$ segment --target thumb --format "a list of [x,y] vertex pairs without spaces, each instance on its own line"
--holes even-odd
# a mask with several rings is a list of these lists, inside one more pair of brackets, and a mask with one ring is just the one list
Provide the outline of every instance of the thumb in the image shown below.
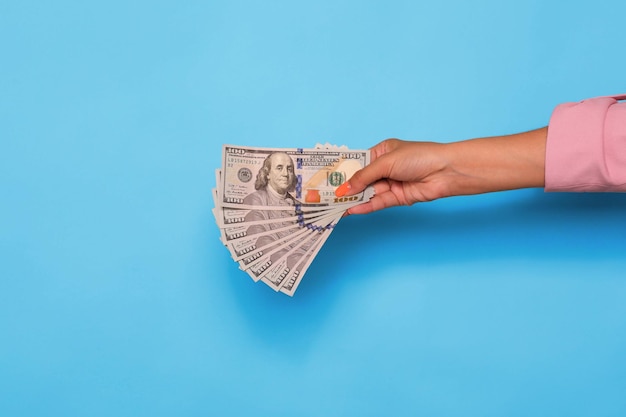
[[387,163],[386,162],[387,158],[383,157],[378,158],[368,165],[353,174],[351,178],[336,189],[335,192],[336,197],[341,197],[358,193],[364,190],[368,185],[372,184],[378,180],[385,177]]

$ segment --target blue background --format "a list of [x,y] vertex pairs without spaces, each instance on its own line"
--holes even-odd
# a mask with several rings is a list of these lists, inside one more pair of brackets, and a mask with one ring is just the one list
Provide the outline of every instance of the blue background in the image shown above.
[[445,142],[543,127],[557,103],[625,92],[624,0],[440,1],[165,1],[49,2],[24,0],[0,2],[0,414],[4,416],[225,416],[229,415],[288,416],[626,416],[626,196],[605,194],[547,194],[537,189],[449,199],[344,219],[327,242],[293,299],[253,283],[228,257],[211,214],[211,193],[223,143],[277,147],[309,146],[324,141],[365,149],[388,137]]

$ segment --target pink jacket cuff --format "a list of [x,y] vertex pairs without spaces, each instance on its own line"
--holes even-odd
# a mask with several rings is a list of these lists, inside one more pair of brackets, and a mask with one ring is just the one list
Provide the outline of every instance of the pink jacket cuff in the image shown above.
[[610,192],[626,192],[626,103],[618,100],[626,100],[626,95],[588,99],[578,103],[565,103],[556,107],[550,120],[546,148],[545,183],[545,191]]

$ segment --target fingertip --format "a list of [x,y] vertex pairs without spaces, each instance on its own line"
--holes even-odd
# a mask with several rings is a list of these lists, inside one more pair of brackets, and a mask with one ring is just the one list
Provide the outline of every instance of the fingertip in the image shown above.
[[360,204],[350,208],[346,211],[347,215],[355,215],[366,214],[370,212],[371,211],[368,207],[369,203],[363,203],[361,204]]
[[338,187],[335,191],[335,196],[338,197],[342,197],[347,194],[347,193],[351,188],[350,182],[346,181]]

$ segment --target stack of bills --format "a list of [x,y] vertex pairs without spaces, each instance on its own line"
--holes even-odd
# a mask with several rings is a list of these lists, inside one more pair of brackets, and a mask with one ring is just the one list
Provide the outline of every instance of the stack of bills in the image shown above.
[[370,161],[369,150],[354,150],[325,144],[308,149],[302,148],[257,148],[241,146],[224,145],[222,151],[222,167],[216,171],[216,187],[213,191],[215,206],[213,213],[221,234],[221,241],[228,249],[234,261],[255,281],[262,281],[275,290],[292,296],[315,257],[347,209],[370,199],[373,195],[373,189],[369,188],[360,194],[339,198],[334,195],[336,189]]

